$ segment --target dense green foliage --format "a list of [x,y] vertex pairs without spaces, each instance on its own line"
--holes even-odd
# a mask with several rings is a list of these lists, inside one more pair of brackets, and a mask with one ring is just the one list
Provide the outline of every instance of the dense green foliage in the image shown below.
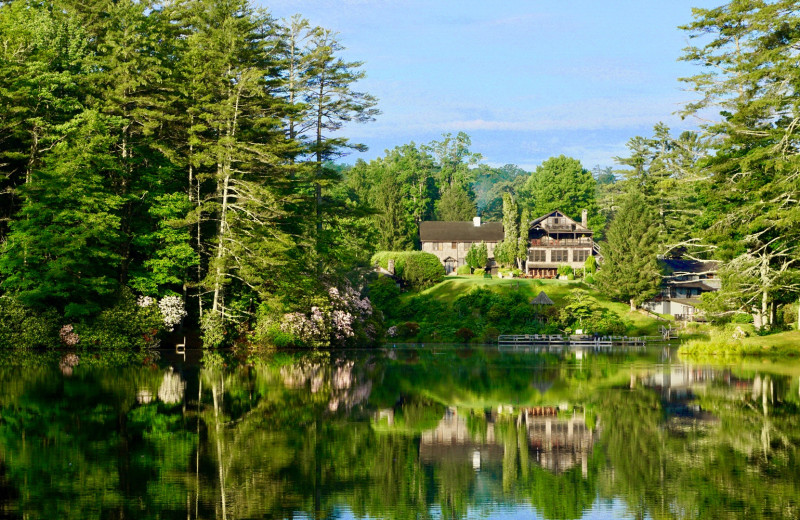
[[590,171],[584,169],[578,160],[561,155],[547,160],[534,171],[524,185],[522,202],[524,206],[534,218],[558,210],[575,220],[580,221],[582,209],[588,210],[588,223],[590,228],[598,232],[602,231],[604,220],[598,210],[596,199],[596,182]]
[[473,269],[484,269],[488,264],[488,252],[487,245],[483,242],[477,244],[473,243],[467,253],[465,258],[466,262],[466,265]]
[[[322,300],[336,307],[331,288],[362,284],[354,273],[366,266],[371,252],[363,245],[374,238],[360,221],[373,205],[350,197],[339,170],[329,163],[352,149],[364,149],[338,133],[345,121],[369,122],[376,114],[375,99],[353,87],[364,74],[360,63],[341,60],[342,47],[333,33],[299,18],[279,22],[246,1],[193,0],[179,3],[148,0],[37,3],[20,0],[0,4],[0,160],[0,243],[0,287],[13,315],[22,303],[32,321],[46,314],[56,328],[73,322],[93,331],[109,325],[106,335],[121,334],[103,314],[129,304],[129,289],[147,297],[181,296],[194,323],[202,323],[209,338],[232,337],[253,325],[260,302],[279,300],[265,320],[279,322],[283,314],[307,313]],[[382,190],[388,205],[396,187],[386,185]]]
[[604,257],[603,268],[599,271],[597,278],[606,293],[612,297],[624,301],[629,301],[632,310],[657,294],[661,281],[661,272],[657,260],[658,232],[652,212],[640,194],[634,192],[628,195],[619,212],[609,226],[606,246],[602,249]]
[[371,263],[387,270],[390,260],[394,261],[395,276],[412,287],[421,288],[433,285],[441,281],[445,274],[445,269],[437,257],[431,253],[416,251],[384,251],[373,254]]

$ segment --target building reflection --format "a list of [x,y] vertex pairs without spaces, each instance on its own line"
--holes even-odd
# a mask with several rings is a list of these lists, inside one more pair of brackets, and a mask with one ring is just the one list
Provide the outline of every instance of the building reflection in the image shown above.
[[575,413],[570,417],[565,417],[554,408],[514,408],[505,405],[496,412],[487,412],[485,430],[481,432],[469,431],[467,416],[459,415],[457,409],[449,407],[436,428],[422,432],[420,444],[420,460],[428,463],[446,461],[471,461],[475,470],[493,463],[503,463],[506,449],[516,450],[518,446],[507,446],[496,432],[501,425],[513,427],[525,434],[527,449],[522,451],[535,463],[556,475],[579,465],[585,478],[588,473],[588,462],[599,432],[587,426],[583,413]]

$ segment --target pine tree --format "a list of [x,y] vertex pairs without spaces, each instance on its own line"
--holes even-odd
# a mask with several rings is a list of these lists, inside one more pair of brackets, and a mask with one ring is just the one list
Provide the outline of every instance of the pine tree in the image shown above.
[[437,220],[444,221],[467,221],[472,219],[475,215],[477,210],[473,201],[466,190],[460,186],[448,187],[442,192],[441,197],[436,203],[436,214]]
[[[202,285],[211,293],[211,314],[223,318],[242,318],[237,301],[247,301],[246,293],[264,295],[274,290],[274,280],[282,278],[276,270],[287,263],[286,252],[292,245],[281,225],[285,215],[284,189],[288,178],[283,158],[289,146],[279,125],[283,105],[271,94],[268,80],[275,65],[268,51],[274,44],[270,19],[251,9],[246,1],[207,5],[204,0],[198,0],[187,7],[188,22],[194,29],[187,42],[194,77],[190,110],[195,121],[190,135],[195,173],[200,184],[214,189],[202,195],[201,211],[214,217],[216,224],[212,234],[203,240],[209,253],[208,271]],[[235,284],[237,298],[226,301],[226,288]]]
[[605,243],[601,246],[604,259],[597,277],[598,281],[609,296],[617,300],[630,303],[631,310],[635,310],[641,303],[650,299],[658,293],[661,281],[661,274],[657,259],[658,231],[654,216],[641,193],[635,192],[628,195],[610,224]]
[[757,312],[759,321],[766,326],[773,321],[776,303],[793,301],[800,290],[800,284],[790,281],[800,262],[800,158],[800,129],[797,124],[800,114],[797,91],[800,80],[800,57],[796,51],[800,37],[800,15],[794,0],[768,2],[747,0],[730,2],[714,9],[693,9],[694,21],[683,28],[693,37],[703,37],[703,46],[688,46],[682,59],[696,63],[705,69],[701,73],[685,79],[702,97],[686,106],[684,115],[717,110],[720,117],[703,128],[712,136],[716,153],[701,163],[705,174],[711,173],[705,217],[706,238],[719,257],[750,282],[728,288],[744,297],[745,310]]

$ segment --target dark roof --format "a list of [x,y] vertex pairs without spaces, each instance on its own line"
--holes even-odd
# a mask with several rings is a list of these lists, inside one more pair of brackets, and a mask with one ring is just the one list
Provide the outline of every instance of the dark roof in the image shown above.
[[695,280],[687,282],[676,281],[672,282],[671,286],[678,288],[693,288],[708,292],[717,290],[699,280]]
[[695,307],[702,301],[697,298],[690,298],[686,299],[682,298],[669,298],[668,301],[678,303],[685,305]]
[[663,259],[661,260],[671,275],[692,274],[713,273],[717,271],[720,266],[720,262],[716,261],[686,260],[688,259]]
[[498,242],[504,239],[503,223],[493,223],[491,222],[483,223],[479,226],[475,226],[472,221],[425,221],[420,223],[420,240],[424,242],[429,241],[440,242],[446,242],[450,241],[459,242],[478,242],[482,241],[489,242]]
[[544,291],[540,291],[540,292],[531,302],[532,305],[553,305],[554,303],[547,295]]
[[567,219],[571,224],[575,224],[576,228],[575,231],[591,231],[590,229],[583,226],[581,222],[574,219],[568,216],[563,212],[559,210],[555,210],[551,212],[541,216],[530,222],[529,229],[531,229],[535,226],[540,225],[542,221],[551,216],[555,216]]

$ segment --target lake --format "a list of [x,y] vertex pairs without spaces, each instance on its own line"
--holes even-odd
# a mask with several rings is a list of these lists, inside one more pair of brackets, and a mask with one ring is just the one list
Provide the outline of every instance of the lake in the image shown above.
[[705,366],[682,363],[671,348],[630,348],[607,352],[559,350],[542,351],[449,347],[390,346],[384,349],[265,354],[249,357],[196,351],[107,356],[59,353],[6,353],[0,373],[0,518],[8,519],[499,518],[654,518],[792,518],[800,518],[800,366],[795,362]]

